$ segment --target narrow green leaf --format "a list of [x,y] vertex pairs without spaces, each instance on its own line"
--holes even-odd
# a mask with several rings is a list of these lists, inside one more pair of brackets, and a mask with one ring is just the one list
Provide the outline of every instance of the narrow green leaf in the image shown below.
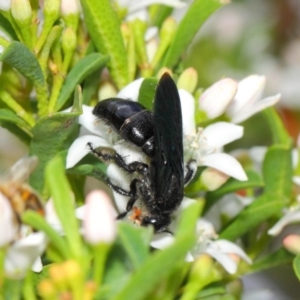
[[273,142],[276,144],[281,144],[290,147],[292,142],[290,137],[280,117],[274,107],[273,107],[266,109],[262,112],[264,116],[269,124],[269,128],[271,129],[272,133]]
[[291,179],[293,174],[292,161],[291,152],[290,148],[284,145],[272,145],[268,150],[265,156],[263,164],[263,174],[265,182],[265,192],[282,194],[288,198],[291,196],[292,187],[292,183]]
[[18,116],[12,111],[8,109],[0,109],[0,123],[2,122],[6,122],[11,123],[17,126],[22,130],[30,137],[32,136],[31,132],[31,128],[23,119]]
[[176,65],[180,57],[187,48],[195,36],[199,29],[208,17],[215,11],[222,6],[222,1],[218,0],[194,0],[191,4],[187,12],[179,24],[178,28],[173,41],[166,55],[163,65],[167,67],[172,68]]
[[280,249],[273,253],[257,260],[254,263],[250,268],[249,272],[251,273],[269,269],[277,266],[289,263],[291,263],[293,259],[295,256],[286,250],[282,248],[280,248]]
[[86,23],[87,29],[96,48],[100,53],[108,55],[112,58],[111,59],[108,64],[110,70],[113,78],[119,88],[121,88],[128,83],[128,65],[125,47],[120,29],[120,23],[118,17],[109,0],[81,0],[81,4]]
[[99,80],[101,72],[102,71],[98,70],[87,76],[82,85],[83,87],[83,104],[89,105],[91,101],[93,96],[97,99],[97,93],[99,86]]
[[297,255],[294,260],[293,263],[293,268],[296,275],[299,280],[300,280],[300,255]]
[[69,249],[67,244],[63,238],[49,225],[43,217],[36,212],[31,210],[26,210],[22,215],[22,221],[32,227],[38,230],[45,232],[50,240],[64,258],[67,259],[70,257],[69,253]]
[[76,84],[81,84],[84,79],[94,72],[104,67],[109,60],[109,56],[105,55],[102,55],[98,53],[91,53],[77,62],[75,66],[71,70],[68,74],[65,80],[58,98],[56,103],[55,110],[56,111],[60,110],[67,102],[75,88]]
[[186,235],[179,238],[170,246],[164,250],[155,252],[132,276],[130,281],[128,283],[120,293],[118,293],[116,297],[112,298],[114,300],[133,299],[137,300],[144,299],[144,295],[148,294],[152,290],[156,288],[158,283],[164,278],[171,274],[173,270],[175,264],[179,262],[184,260],[185,256],[188,251],[192,246],[194,242],[194,236]]
[[76,258],[80,257],[81,253],[81,238],[79,232],[79,226],[78,221],[75,216],[75,209],[71,189],[64,172],[64,166],[63,161],[61,157],[57,156],[48,163],[46,167],[46,175],[47,185],[50,190],[54,204],[55,209],[58,216],[62,224],[65,234],[71,253],[70,255]]
[[90,176],[95,178],[101,181],[105,181],[107,178],[106,172],[107,168],[107,165],[102,162],[97,158],[93,155],[89,153],[89,154],[84,157],[77,165],[72,168],[66,171],[70,174],[75,174],[79,175]]
[[133,227],[132,225],[123,222],[118,224],[118,230],[119,236],[123,246],[131,260],[135,269],[137,269],[143,265],[149,254],[149,244],[150,240],[145,240],[143,235],[144,231],[148,231],[152,228]]
[[198,202],[195,202],[195,203],[184,209],[181,214],[180,217],[178,226],[176,230],[176,237],[184,236],[188,234],[192,236],[195,235],[195,229],[197,221],[197,220],[200,216],[201,215],[202,203]]
[[71,144],[78,134],[78,127],[77,118],[79,114],[78,112],[72,112],[70,113],[57,113],[51,116],[44,117],[40,119],[32,130],[33,136],[30,148],[30,154],[39,156],[39,164],[35,171],[32,174],[30,180],[32,186],[41,193],[44,187],[44,172],[46,164],[58,153],[69,148]]
[[211,206],[219,199],[226,194],[245,189],[259,187],[263,187],[264,183],[262,179],[260,178],[259,174],[252,170],[246,170],[246,172],[248,179],[247,181],[239,181],[233,178],[230,178],[226,183],[216,190],[211,192],[206,193],[206,203],[205,207],[204,212],[208,211]]
[[155,8],[151,14],[151,20],[152,26],[161,27],[166,18],[170,16],[174,8],[163,5],[159,5],[159,7]]
[[220,233],[220,238],[224,238],[230,240],[234,240],[241,236],[245,233],[249,231],[254,227],[258,225],[262,222],[268,219],[272,216],[279,213],[283,207],[284,201],[285,201],[284,196],[272,193],[267,193],[269,194],[264,194],[256,199],[252,204],[241,212],[233,222]]
[[1,12],[0,13],[0,26],[1,30],[3,30],[7,35],[11,37],[12,40],[18,40],[18,38],[13,28],[8,20],[3,16]]
[[48,94],[47,85],[40,66],[37,59],[31,51],[23,44],[14,40],[4,51],[0,57],[0,61],[3,61],[7,63],[12,67],[16,69],[24,76],[33,83],[36,89],[38,101],[38,105],[41,115],[45,115],[47,112],[47,100]]
[[139,91],[138,102],[147,108],[147,109],[152,110],[155,93],[158,81],[157,78],[153,77],[148,78],[144,79],[142,83]]

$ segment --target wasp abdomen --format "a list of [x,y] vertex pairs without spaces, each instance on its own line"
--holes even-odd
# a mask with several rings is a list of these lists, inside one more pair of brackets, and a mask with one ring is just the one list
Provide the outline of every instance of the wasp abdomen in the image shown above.
[[124,139],[141,148],[144,153],[151,157],[154,157],[153,134],[153,114],[140,104],[132,101],[116,98],[112,98],[101,101],[97,104],[92,113],[105,122],[110,126]]

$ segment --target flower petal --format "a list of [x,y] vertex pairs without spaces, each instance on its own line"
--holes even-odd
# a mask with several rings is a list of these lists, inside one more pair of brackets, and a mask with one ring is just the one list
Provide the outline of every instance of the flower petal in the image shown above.
[[201,165],[211,167],[216,169],[232,177],[241,181],[245,181],[247,180],[247,176],[240,163],[233,157],[225,153],[212,153],[214,154],[207,155],[202,158],[202,162]]
[[227,240],[220,239],[220,240],[215,241],[213,246],[217,249],[218,249],[224,253],[231,254],[235,254],[241,258],[249,264],[253,263],[252,262],[252,261],[248,256],[239,246],[234,243]]
[[299,223],[300,221],[300,211],[292,211],[294,212],[289,212],[280,219],[273,227],[268,230],[268,234],[271,235],[275,236],[279,234],[285,226],[286,226],[293,223]]
[[150,244],[153,248],[160,249],[164,249],[172,244],[173,244],[174,240],[175,240],[173,236],[171,234],[167,233],[159,233],[155,234],[150,243]]
[[218,122],[208,126],[204,129],[202,133],[201,138],[205,138],[208,146],[210,148],[215,148],[216,150],[233,141],[238,139],[242,137],[243,135],[244,130],[242,126],[237,125],[226,122]]
[[255,75],[250,75],[239,82],[237,92],[233,100],[230,104],[227,110],[228,115],[231,117],[237,116],[239,112],[246,106],[257,101],[261,96],[264,88],[266,79],[265,76]]
[[1,248],[7,245],[13,241],[16,236],[18,229],[18,227],[13,210],[9,201],[1,192],[0,194],[0,229],[1,227],[0,234],[0,248]]
[[44,233],[40,232],[35,232],[37,233],[33,233],[22,239],[17,241],[9,247],[6,255],[5,262],[5,271],[8,276],[15,278],[21,278],[25,275],[27,271],[34,263],[39,255],[46,249],[47,239]]
[[137,101],[138,100],[139,90],[144,79],[145,78],[140,78],[138,79],[133,81],[126,86],[121,90],[119,92],[117,95],[117,98],[128,99],[133,101]]
[[182,116],[183,128],[183,133],[186,134],[190,134],[194,132],[195,132],[195,120],[194,116],[195,112],[195,102],[194,98],[190,93],[183,89],[179,89],[179,95],[181,103]]
[[209,248],[209,247],[205,249],[204,253],[206,253],[213,257],[214,259],[220,263],[229,274],[235,274],[237,270],[237,262],[232,259],[228,254],[221,253],[221,252],[214,249],[215,248]]
[[111,148],[111,145],[104,139],[100,137],[91,135],[87,135],[79,137],[75,140],[69,149],[67,156],[66,163],[66,168],[70,168],[76,165],[83,157],[87,155],[90,151],[89,147],[87,145],[88,143],[92,143],[93,147],[97,148],[98,147],[107,147]]
[[107,133],[109,130],[108,126],[103,122],[98,119],[92,112],[94,108],[94,107],[93,107],[85,105],[82,106],[83,112],[80,116],[79,115],[78,122],[79,124],[85,127],[89,131],[94,134],[99,135],[105,138],[107,137]]
[[215,118],[223,114],[229,104],[233,99],[236,93],[238,85],[236,81],[230,78],[224,78],[214,84],[210,87],[203,93],[199,99],[199,105],[200,109],[201,109],[207,113],[207,115],[210,119]]
[[282,95],[278,94],[277,95],[269,97],[254,103],[250,106],[247,106],[243,109],[237,114],[233,116],[231,121],[234,123],[240,123],[254,115],[254,114],[274,105],[280,100],[281,96]]

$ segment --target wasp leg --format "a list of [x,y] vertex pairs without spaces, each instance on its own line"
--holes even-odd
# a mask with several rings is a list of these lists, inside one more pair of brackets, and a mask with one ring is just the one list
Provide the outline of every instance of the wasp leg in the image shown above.
[[130,185],[130,192],[132,196],[131,197],[128,201],[126,207],[126,211],[122,213],[120,213],[117,217],[117,219],[123,219],[127,214],[129,212],[132,210],[134,204],[138,198],[137,191],[137,183],[140,181],[137,179],[133,179]]
[[142,174],[146,174],[148,171],[148,165],[137,161],[127,164],[121,156],[112,149],[106,148],[94,148],[92,144],[90,142],[86,144],[90,149],[92,153],[93,154],[97,157],[104,162],[109,163],[107,162],[112,162],[114,163],[123,170],[129,173],[138,172],[136,173]]
[[196,173],[197,168],[197,164],[195,160],[191,160],[187,163],[186,167],[187,171],[187,173],[185,174],[184,183],[186,185],[192,180]]

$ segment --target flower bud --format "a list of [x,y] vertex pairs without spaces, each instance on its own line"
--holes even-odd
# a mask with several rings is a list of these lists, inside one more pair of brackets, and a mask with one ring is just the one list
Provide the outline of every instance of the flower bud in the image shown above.
[[60,10],[62,15],[65,16],[67,16],[71,14],[79,14],[80,9],[80,5],[78,1],[76,0],[61,0]]
[[224,184],[229,178],[229,176],[213,168],[208,167],[202,172],[201,177],[201,181],[204,187],[209,191],[213,191],[215,190]]
[[18,229],[15,218],[11,205],[8,199],[1,193],[0,194],[0,229],[1,227],[0,234],[0,248],[1,248],[13,241],[17,233]]
[[65,271],[61,264],[55,263],[56,264],[52,264],[49,268],[49,272],[50,278],[55,285],[58,289],[63,290],[66,288],[66,276]]
[[177,28],[177,24],[175,19],[172,17],[168,17],[163,23],[160,32],[160,38],[161,40],[165,38],[169,40],[173,38],[173,36],[175,33]]
[[12,0],[11,5],[11,12],[14,19],[19,26],[28,25],[31,23],[32,15],[32,8],[31,8],[29,0]]
[[111,82],[107,81],[104,81],[100,86],[100,88],[98,92],[98,99],[99,101],[110,98],[115,97],[117,93],[117,91],[115,87]]
[[206,90],[201,96],[199,100],[199,108],[206,112],[209,118],[213,119],[223,114],[229,104],[233,99],[237,91],[238,83],[230,78],[224,78],[214,84]]
[[0,3],[0,10],[5,11],[7,11],[11,9],[11,0],[1,0]]
[[291,234],[287,236],[283,239],[283,244],[284,248],[288,250],[290,252],[296,255],[300,254],[300,235],[295,234]]
[[49,16],[53,19],[57,19],[59,17],[60,7],[60,0],[44,0],[44,7],[43,11],[45,16]]
[[38,285],[38,292],[41,297],[45,299],[55,299],[57,295],[57,291],[55,286],[51,279],[43,279]]
[[116,235],[116,231],[115,212],[111,204],[110,200],[108,196],[105,192],[98,190],[99,191],[94,191],[88,194],[86,198],[86,208],[85,215],[83,221],[83,234],[85,238],[90,244],[95,245],[102,243],[106,243],[108,244],[112,243]]
[[67,27],[63,33],[62,38],[62,46],[63,50],[65,53],[74,51],[76,47],[77,42],[77,38],[75,33],[73,29],[69,27],[68,28]]
[[178,89],[182,88],[183,89],[191,93],[193,93],[196,88],[198,80],[198,76],[197,71],[193,68],[187,68],[187,69],[183,71],[178,80],[177,85]]

